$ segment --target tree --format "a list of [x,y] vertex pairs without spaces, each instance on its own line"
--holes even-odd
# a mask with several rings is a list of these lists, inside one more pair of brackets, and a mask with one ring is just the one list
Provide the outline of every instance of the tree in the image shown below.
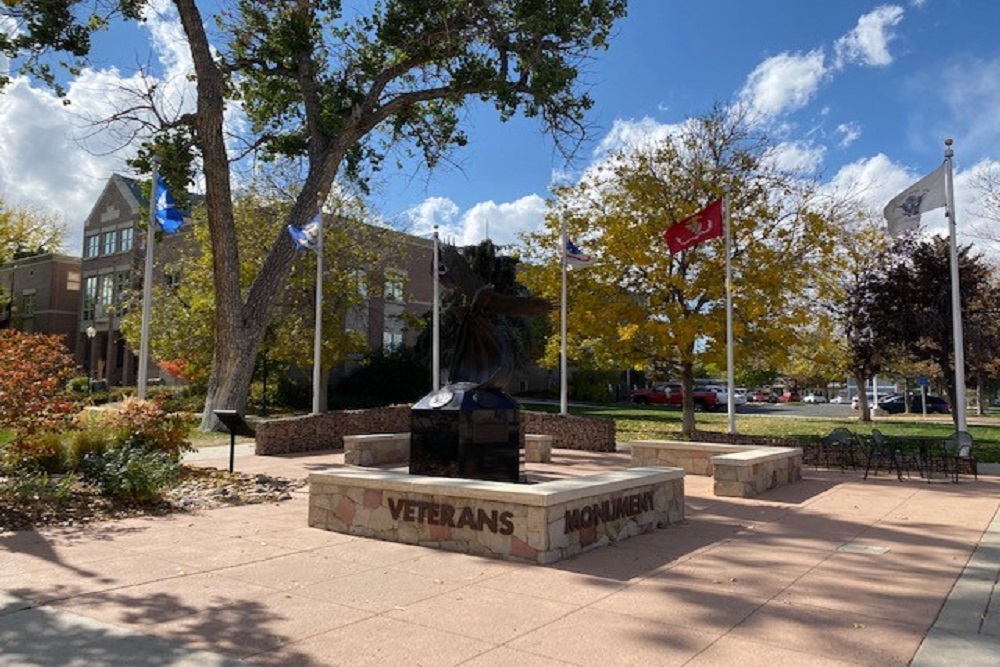
[[597,350],[603,364],[651,368],[660,375],[679,373],[685,389],[682,433],[694,433],[693,372],[698,362],[725,366],[725,254],[721,240],[706,242],[675,255],[669,253],[662,239],[663,231],[728,192],[731,205],[734,326],[739,355],[752,354],[755,367],[779,366],[810,317],[811,305],[833,243],[833,214],[823,209],[811,181],[802,174],[781,170],[768,140],[740,111],[717,107],[704,116],[689,120],[668,138],[651,146],[621,152],[577,185],[558,190],[544,231],[526,236],[525,256],[535,264],[524,280],[537,293],[558,301],[560,281],[557,253],[560,218],[565,217],[570,236],[594,258],[594,266],[570,277],[571,289],[567,346],[570,356],[576,359],[584,348]]
[[888,273],[896,257],[880,225],[859,212],[857,223],[844,227],[837,253],[839,259],[827,273],[831,287],[824,309],[831,315],[832,325],[829,329],[835,348],[829,368],[854,378],[859,391],[860,421],[870,421],[870,410],[864,389],[868,380],[881,370],[896,357],[898,351],[884,335],[882,323],[886,313],[878,298],[878,289],[888,278]]
[[[940,369],[952,404],[956,405],[967,397],[956,395],[951,295],[949,239],[938,236],[914,244],[912,249],[890,268],[887,279],[876,287],[878,304],[885,314],[881,321],[884,337],[903,348],[917,361],[931,362]],[[997,323],[996,305],[1000,300],[1000,288],[992,268],[981,255],[973,253],[971,246],[958,248],[960,292],[967,375],[992,374],[1000,349],[1000,327]]]
[[[358,200],[342,199],[336,215],[327,214],[324,226],[324,296],[321,376],[326,377],[333,367],[367,350],[367,337],[348,321],[363,304],[367,296],[380,297],[385,263],[400,253],[397,232],[358,221],[368,216]],[[164,272],[174,278],[168,286],[155,286],[150,340],[152,355],[194,384],[204,386],[210,377],[214,346],[212,331],[216,304],[211,297],[213,256],[204,212],[198,209],[191,218],[192,241],[178,247],[178,256],[164,265]],[[263,344],[270,362],[302,368],[312,367],[315,313],[316,253],[303,251],[294,263],[286,286],[273,306],[272,319]],[[289,203],[273,192],[251,189],[235,201],[234,220],[241,252],[240,285],[245,291],[262,266],[275,233],[282,229],[282,221]],[[141,313],[136,302],[122,321],[122,329],[133,348],[140,343]],[[325,405],[325,395],[321,395],[321,405]]]
[[23,208],[9,205],[0,194],[0,265],[22,257],[58,251],[62,247],[66,234],[66,225],[52,216]]
[[[193,59],[196,111],[160,125],[158,137],[143,156],[156,152],[175,191],[183,191],[184,166],[197,157],[204,179],[206,216],[212,244],[215,305],[214,335],[215,351],[201,426],[217,427],[213,408],[244,408],[257,352],[266,335],[273,309],[293,263],[295,250],[286,235],[279,231],[261,268],[245,291],[239,281],[240,252],[234,218],[226,113],[238,103],[249,123],[242,145],[261,160],[293,160],[302,162],[304,175],[284,222],[300,226],[307,223],[338,177],[360,180],[379,167],[391,147],[409,141],[432,167],[446,151],[468,141],[460,128],[459,112],[468,99],[491,100],[504,120],[519,111],[536,118],[566,147],[580,137],[591,98],[575,89],[581,63],[592,50],[605,48],[615,20],[625,14],[626,0],[391,0],[343,11],[340,2],[241,0],[217,15],[213,30],[225,43],[210,43],[208,22],[196,0],[173,0]],[[52,51],[73,56],[70,67],[79,67],[89,54],[92,36],[113,15],[137,21],[146,3],[141,0],[97,1],[95,14],[85,15],[75,0],[24,0],[0,9],[18,28],[0,35],[0,49],[23,70],[57,84],[45,55]],[[146,128],[150,118],[164,119],[162,110],[151,109],[139,118]],[[135,121],[143,99],[118,117]],[[143,100],[155,100],[153,90]]]

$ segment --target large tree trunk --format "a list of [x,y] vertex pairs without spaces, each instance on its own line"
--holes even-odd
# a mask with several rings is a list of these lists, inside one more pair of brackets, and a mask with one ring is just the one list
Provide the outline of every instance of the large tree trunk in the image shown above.
[[[872,422],[870,408],[867,401],[867,380],[859,375],[855,375],[855,380],[856,384],[859,389],[858,400],[858,405],[860,413],[859,421],[868,423]],[[877,395],[874,397],[877,402]]]
[[[245,302],[240,287],[240,263],[233,212],[229,158],[224,136],[225,80],[213,57],[201,17],[194,0],[175,0],[179,15],[189,42],[197,78],[197,110],[194,117],[195,141],[201,152],[205,182],[205,205],[213,250],[213,281],[216,305],[214,327],[215,352],[200,428],[217,431],[221,426],[213,411],[220,409],[234,409],[244,412],[257,353],[266,335],[272,304],[289,274],[295,251],[283,230],[279,231],[269,254],[247,293]],[[339,145],[326,145],[311,152],[309,173],[288,220],[301,225],[316,212],[317,201],[323,199],[337,170],[344,145],[349,145],[352,134],[341,134]]]

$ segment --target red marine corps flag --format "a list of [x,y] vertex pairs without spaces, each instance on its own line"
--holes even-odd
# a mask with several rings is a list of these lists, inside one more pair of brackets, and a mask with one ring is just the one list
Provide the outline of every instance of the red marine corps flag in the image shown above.
[[719,198],[697,213],[671,226],[664,232],[663,236],[672,254],[688,249],[706,240],[723,236],[724,232],[723,211],[723,200]]

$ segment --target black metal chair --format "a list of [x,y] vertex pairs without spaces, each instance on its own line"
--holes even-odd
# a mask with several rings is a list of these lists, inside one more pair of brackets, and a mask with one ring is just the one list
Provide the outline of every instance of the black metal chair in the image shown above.
[[[978,466],[972,450],[974,441],[971,435],[966,431],[957,431],[942,441],[939,451],[932,456],[939,466],[954,482],[958,482],[960,467],[967,467],[978,481]],[[930,482],[930,471],[927,478]]]
[[858,458],[857,454],[858,440],[854,433],[845,427],[839,427],[832,430],[820,443],[817,452],[815,463],[816,467],[822,466],[828,469],[837,466],[844,472],[847,468],[858,469]]
[[867,479],[870,471],[877,477],[879,467],[885,462],[888,470],[895,470],[898,479],[902,479],[903,471],[896,447],[888,438],[877,429],[872,429],[864,480]]

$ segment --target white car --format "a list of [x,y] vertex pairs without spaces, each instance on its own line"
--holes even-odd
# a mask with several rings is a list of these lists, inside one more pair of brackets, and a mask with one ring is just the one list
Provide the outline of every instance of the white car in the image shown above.
[[748,402],[748,394],[747,389],[743,388],[734,388],[733,402],[735,406],[744,405]]
[[813,403],[811,404],[827,403],[828,402],[827,398],[821,394],[808,394],[802,398],[802,403]]
[[838,395],[831,399],[830,402],[832,404],[847,404],[852,403],[850,399],[843,395]]

